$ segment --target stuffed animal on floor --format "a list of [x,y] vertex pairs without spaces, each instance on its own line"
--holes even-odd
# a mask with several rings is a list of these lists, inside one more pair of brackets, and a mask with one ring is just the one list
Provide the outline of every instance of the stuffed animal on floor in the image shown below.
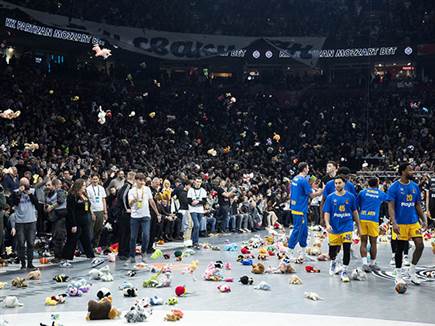
[[46,257],[43,257],[39,258],[39,260],[40,264],[45,265],[49,263],[49,259]]
[[185,286],[177,286],[175,289],[175,293],[177,297],[183,296],[188,293],[187,292],[187,291]]
[[305,271],[309,273],[320,273],[320,270],[313,266],[309,265],[305,266]]
[[253,260],[251,259],[243,259],[242,261],[241,259],[241,264],[245,266],[252,266],[253,264]]
[[262,247],[258,250],[259,253],[257,258],[259,259],[257,260],[266,260],[268,256],[268,252],[267,252],[266,248]]
[[233,252],[238,250],[238,245],[235,243],[229,243],[231,244],[226,244],[224,247],[224,251],[231,251]]
[[6,282],[0,282],[0,289],[2,289],[6,287],[8,283]]
[[14,308],[23,306],[23,303],[20,302],[16,296],[7,296],[3,301],[3,306],[6,308]]
[[217,289],[222,293],[227,293],[231,292],[231,289],[229,285],[223,284],[218,286],[217,285]]
[[254,281],[252,277],[249,277],[245,275],[245,276],[240,277],[239,282],[243,284],[244,285],[251,285],[255,282]]
[[199,261],[197,260],[193,260],[186,269],[186,271],[182,273],[185,274],[183,273],[188,273],[192,275],[193,275],[193,274],[197,269],[199,265]]
[[407,283],[404,281],[400,281],[396,283],[395,288],[395,289],[398,294],[402,294],[406,293],[407,289]]
[[351,273],[351,279],[354,280],[359,281],[363,281],[367,280],[367,277],[365,272],[360,268],[355,268],[357,269],[353,269]]
[[149,265],[145,263],[141,262],[140,263],[136,263],[134,267],[135,270],[150,271],[151,271],[152,267]]
[[329,259],[329,255],[327,254],[321,253],[323,254],[318,255],[317,258],[318,261],[328,261]]
[[8,265],[8,261],[6,259],[0,258],[0,267],[7,267]]
[[295,272],[295,270],[291,264],[289,259],[287,258],[285,258],[280,260],[278,267],[274,268],[270,267],[269,268],[266,272],[268,273],[279,274],[290,274]]
[[321,300],[320,296],[317,293],[313,292],[305,292],[304,295],[305,298],[313,301],[317,301]]
[[66,292],[69,297],[79,297],[83,295],[83,290],[82,292],[79,288],[75,287],[68,287]]
[[257,263],[252,265],[252,269],[251,272],[255,274],[263,274],[265,270],[265,268],[263,264],[261,263]]
[[174,309],[170,311],[172,312],[167,313],[165,317],[164,318],[165,321],[177,321],[182,319],[184,315],[184,314],[181,310],[177,309]]
[[109,253],[108,255],[107,253],[107,258],[109,262],[116,262],[116,253]]
[[176,259],[176,261],[182,261],[183,255],[182,251],[178,250],[177,249],[174,253],[174,255]]
[[313,256],[317,256],[321,254],[321,249],[319,247],[315,246],[311,247],[308,247],[306,250],[307,255]]
[[136,276],[136,274],[137,272],[133,270],[129,271],[126,273],[127,276],[132,277]]
[[148,279],[143,282],[143,287],[146,288],[157,288],[170,287],[171,283],[171,273],[169,272],[162,273],[163,269],[162,270],[157,273],[157,274],[152,276]]
[[15,287],[19,288],[23,288],[27,287],[26,280],[23,278],[17,277],[13,279],[11,283],[12,286]]
[[151,310],[147,311],[140,305],[136,304],[135,305],[131,307],[129,311],[124,316],[128,324],[129,323],[137,323],[146,321],[148,319],[152,312]]
[[221,268],[216,267],[216,264],[211,262],[207,267],[205,271],[203,276],[204,280],[209,281],[221,281],[224,279],[223,272]]
[[242,247],[241,250],[241,252],[243,255],[250,254],[250,251],[248,247]]
[[32,271],[27,274],[27,279],[30,280],[40,280],[41,276],[41,273],[39,269]]
[[105,282],[109,282],[113,281],[113,276],[110,271],[110,267],[107,265],[100,269],[93,269],[88,273],[91,279],[96,280],[100,280]]
[[224,269],[230,271],[228,270],[232,270],[232,264],[230,262],[226,262],[224,265]]
[[163,305],[163,299],[157,296],[152,296],[154,297],[151,297],[149,301],[151,305],[152,306]]
[[186,249],[182,252],[182,257],[188,257],[194,255],[196,253],[195,250],[188,248]]
[[138,289],[133,287],[129,288],[124,288],[123,293],[124,297],[137,297]]
[[55,276],[54,275],[53,280],[56,281],[58,283],[62,283],[68,281],[69,277],[64,274],[59,274]]
[[178,304],[178,299],[175,297],[171,297],[167,299],[166,304],[169,305],[174,305]]
[[290,278],[289,284],[292,285],[302,285],[302,280],[296,275],[292,275]]
[[112,306],[112,301],[111,297],[106,297],[101,300],[97,302],[98,301],[90,300],[88,303],[88,313],[86,317],[87,320],[97,320],[114,319],[120,316],[121,312]]
[[127,281],[124,281],[123,283],[119,285],[118,289],[122,291],[123,290],[126,288],[133,288],[133,284]]
[[[67,289],[74,288],[75,288],[81,292],[81,294],[89,292],[91,286],[88,282],[88,281],[83,278],[79,278],[81,279],[74,280],[70,282],[67,286]],[[74,292],[73,290],[72,293]]]
[[49,297],[46,297],[45,301],[45,305],[51,306],[55,306],[59,304],[64,304],[66,300],[65,299],[66,295],[64,294],[60,294],[62,295],[57,295]]
[[271,287],[267,282],[263,281],[258,284],[259,285],[254,286],[254,289],[258,290],[269,291],[271,290]]
[[163,252],[159,249],[157,249],[151,254],[150,258],[153,260],[156,260],[161,257],[163,256]]
[[163,258],[166,260],[170,259],[170,255],[169,254],[165,254],[164,253]]
[[217,246],[211,246],[211,250],[214,251],[221,251],[221,248]]
[[111,297],[111,293],[110,289],[103,287],[98,290],[96,295],[99,300],[101,300],[106,297]]

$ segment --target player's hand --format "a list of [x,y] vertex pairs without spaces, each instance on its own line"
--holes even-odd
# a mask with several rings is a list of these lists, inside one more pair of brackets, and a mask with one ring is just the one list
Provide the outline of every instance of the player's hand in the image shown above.
[[332,228],[331,225],[327,224],[329,225],[326,225],[326,228],[325,228],[328,233],[331,233],[332,232]]
[[356,233],[359,238],[361,235],[361,228],[362,227],[358,226],[356,232]]
[[397,223],[394,223],[393,226],[393,230],[396,234],[400,234],[400,228]]

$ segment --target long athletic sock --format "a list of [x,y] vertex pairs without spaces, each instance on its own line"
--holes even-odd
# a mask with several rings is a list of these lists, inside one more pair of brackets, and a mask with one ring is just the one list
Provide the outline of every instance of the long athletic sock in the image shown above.
[[368,264],[368,260],[367,257],[362,257],[362,263],[363,265],[367,265]]
[[376,263],[376,259],[372,259],[370,262],[370,265],[375,265]]

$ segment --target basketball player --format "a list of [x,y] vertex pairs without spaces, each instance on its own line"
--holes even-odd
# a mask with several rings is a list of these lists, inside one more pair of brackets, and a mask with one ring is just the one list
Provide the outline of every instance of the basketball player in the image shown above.
[[392,199],[389,203],[389,213],[393,229],[397,236],[398,242],[395,256],[396,276],[396,282],[403,282],[402,267],[403,252],[407,242],[411,239],[414,241],[415,247],[409,272],[412,283],[419,285],[421,282],[416,275],[416,266],[422,254],[424,248],[422,234],[426,224],[426,220],[420,205],[421,195],[419,187],[415,182],[411,180],[414,172],[409,163],[404,163],[399,166],[399,171],[400,179],[394,182],[388,190],[388,194]]
[[327,197],[325,203],[323,211],[326,228],[329,234],[329,254],[331,261],[329,273],[331,276],[335,274],[337,265],[336,261],[337,253],[343,245],[343,268],[341,272],[341,280],[344,282],[349,282],[348,269],[350,261],[353,228],[354,229],[353,223],[355,220],[358,234],[360,234],[361,227],[358,214],[356,200],[355,196],[344,189],[346,180],[344,176],[339,176],[334,179],[335,187],[335,191]]
[[[361,226],[361,239],[360,252],[362,259],[362,268],[365,272],[378,271],[381,269],[376,265],[377,247],[377,239],[379,235],[379,214],[381,205],[384,201],[388,201],[389,199],[388,195],[379,189],[379,180],[376,176],[368,180],[368,188],[362,190],[357,197],[357,203],[359,210],[359,214]],[[370,265],[368,265],[367,256],[367,244],[369,239],[370,241]]]
[[322,194],[322,189],[314,191],[309,183],[307,177],[309,170],[309,165],[305,162],[301,162],[298,166],[299,174],[292,179],[290,189],[290,209],[293,216],[293,223],[294,227],[288,241],[289,255],[293,256],[295,246],[299,243],[302,250],[300,258],[304,259],[305,252],[304,248],[307,246],[308,228],[308,218],[307,220],[308,204],[309,198],[313,198]]

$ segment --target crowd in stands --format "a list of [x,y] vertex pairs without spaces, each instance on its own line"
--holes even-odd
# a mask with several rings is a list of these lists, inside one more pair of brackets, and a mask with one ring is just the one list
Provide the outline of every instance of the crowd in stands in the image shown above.
[[247,6],[245,1],[231,1],[227,0],[217,1],[178,1],[158,0],[142,1],[112,0],[74,1],[52,0],[35,1],[25,0],[10,0],[17,4],[35,9],[82,19],[118,25],[122,25],[176,32],[200,33],[249,36],[326,36],[349,46],[370,42],[396,42],[403,43],[430,40],[435,33],[435,3],[429,0],[414,1],[404,0],[354,0],[334,0],[326,1],[318,0],[268,1],[252,0]]
[[[6,199],[3,208],[6,244],[11,245],[11,235],[19,234],[22,240],[32,244],[36,233],[53,232],[52,244],[57,260],[71,258],[78,239],[82,244],[82,249],[90,259],[94,256],[92,248],[118,241],[124,244],[122,258],[129,255],[130,230],[120,230],[122,217],[130,205],[137,205],[133,195],[130,201],[130,189],[145,184],[151,189],[148,208],[152,218],[150,226],[143,224],[142,228],[150,227],[150,238],[142,240],[149,252],[155,242],[180,240],[184,237],[183,212],[192,206],[201,205],[201,214],[193,219],[192,245],[198,245],[198,236],[218,232],[252,232],[279,223],[287,227],[291,222],[288,212],[288,182],[300,161],[309,161],[317,178],[323,177],[325,164],[332,159],[355,170],[372,166],[382,169],[395,169],[399,161],[415,162],[415,170],[434,170],[433,94],[428,93],[415,104],[413,98],[394,92],[376,96],[348,96],[341,92],[325,94],[301,94],[294,104],[283,92],[245,83],[224,85],[215,80],[201,78],[182,83],[172,82],[168,76],[140,84],[137,80],[142,73],[122,74],[115,72],[109,74],[80,71],[61,73],[47,73],[25,56],[0,65],[1,107],[21,111],[21,115],[14,120],[1,119],[0,124],[2,183]],[[72,233],[55,219],[50,219],[53,210],[62,215],[68,201],[77,209],[79,221],[88,204],[92,212],[92,220],[76,227],[80,230]],[[196,205],[189,194],[189,188],[205,190]],[[37,149],[26,149],[24,143],[39,144]],[[24,212],[31,210],[32,204],[38,213],[27,216]],[[23,228],[28,221],[35,222],[35,228]],[[106,112],[104,121],[98,120],[100,111]],[[17,251],[24,258],[24,247],[18,246]],[[23,193],[24,202],[14,195]],[[22,212],[29,220],[19,220]],[[92,232],[84,232],[81,228],[89,228]],[[129,189],[122,188],[129,183]]]

